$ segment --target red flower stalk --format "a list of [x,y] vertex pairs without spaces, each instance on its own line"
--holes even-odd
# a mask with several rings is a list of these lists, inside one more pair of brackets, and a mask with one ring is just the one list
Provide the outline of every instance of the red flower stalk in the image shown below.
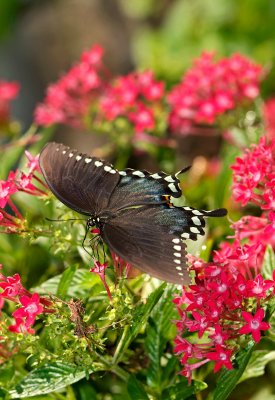
[[181,134],[188,134],[196,131],[193,127],[197,124],[212,124],[216,123],[219,116],[243,104],[253,101],[259,95],[259,83],[262,70],[261,66],[255,64],[240,54],[235,54],[228,58],[225,58],[215,62],[213,53],[203,53],[200,58],[196,60],[191,68],[183,77],[181,83],[175,86],[168,95],[168,100],[172,108],[169,118],[169,123],[172,131]]
[[107,268],[108,264],[106,261],[104,264],[101,264],[98,260],[94,259],[94,268],[91,268],[89,271],[97,274],[101,280],[106,290],[108,296],[111,301],[112,301],[112,296],[109,288],[106,282],[105,275],[105,269]]

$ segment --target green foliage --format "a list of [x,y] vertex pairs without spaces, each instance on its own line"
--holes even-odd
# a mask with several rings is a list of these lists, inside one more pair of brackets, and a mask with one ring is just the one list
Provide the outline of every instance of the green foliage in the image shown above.
[[221,373],[217,381],[216,390],[215,388],[213,400],[224,400],[228,398],[230,394],[237,384],[246,368],[251,357],[254,347],[254,345],[250,343],[245,349],[239,351],[234,363],[234,369],[230,370],[226,370]]

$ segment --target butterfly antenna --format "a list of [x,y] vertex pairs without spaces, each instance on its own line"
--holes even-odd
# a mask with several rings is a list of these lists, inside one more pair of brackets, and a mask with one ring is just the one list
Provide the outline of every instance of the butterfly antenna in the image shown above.
[[65,219],[53,219],[46,217],[45,218],[46,220],[52,222],[59,222],[74,221],[86,221],[86,219],[73,218]]

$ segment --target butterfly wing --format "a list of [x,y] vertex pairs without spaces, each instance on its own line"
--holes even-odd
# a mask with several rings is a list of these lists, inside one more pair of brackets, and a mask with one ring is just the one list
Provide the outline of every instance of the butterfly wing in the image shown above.
[[110,249],[130,264],[151,275],[166,281],[178,284],[188,283],[188,277],[186,261],[186,245],[181,240],[180,234],[188,224],[187,218],[177,208],[170,208],[164,205],[153,205],[149,206],[125,209],[118,213],[118,215],[105,224],[101,232],[102,239],[106,242]]
[[39,161],[41,170],[48,185],[51,190],[59,200],[69,207],[80,213],[87,215],[93,215],[98,214],[101,210],[106,208],[108,204],[113,191],[120,179],[118,171],[114,169],[112,165],[95,157],[91,157],[86,154],[82,154],[63,145],[51,142],[44,147],[40,155]]

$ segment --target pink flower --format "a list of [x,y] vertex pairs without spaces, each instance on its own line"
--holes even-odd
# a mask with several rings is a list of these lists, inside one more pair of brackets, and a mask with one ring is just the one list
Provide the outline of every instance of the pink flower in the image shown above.
[[191,128],[197,124],[210,124],[217,123],[220,115],[241,105],[246,102],[250,102],[256,98],[259,94],[259,87],[260,75],[262,68],[241,55],[235,54],[228,58],[225,58],[218,61],[214,61],[214,54],[208,53],[203,53],[200,58],[195,61],[193,65],[183,77],[181,83],[175,86],[168,95],[168,100],[171,106],[171,111],[169,117],[169,123],[172,131],[181,134],[186,134],[197,131]]
[[0,275],[0,287],[4,290],[2,291],[4,292],[0,293],[0,297],[9,299],[13,299],[18,296],[21,296],[27,293],[26,289],[23,286],[21,282],[21,278],[20,278],[19,274],[15,274],[12,276],[6,277],[2,275],[1,277]]
[[233,171],[233,196],[235,200],[241,202],[242,207],[249,202],[253,203],[265,210],[265,209],[270,210],[275,209],[275,192],[274,188],[275,176],[275,140],[269,143],[267,141],[265,137],[262,137],[258,145],[251,145],[250,149],[247,149],[242,157],[238,157],[235,162],[231,167]]
[[229,370],[233,368],[231,363],[230,358],[232,354],[232,350],[225,350],[227,349],[220,345],[216,345],[215,350],[216,351],[212,352],[206,353],[206,357],[211,360],[215,361],[215,365],[214,370],[215,373],[219,371],[223,365],[225,368]]
[[38,154],[34,157],[33,158],[32,154],[28,151],[26,149],[25,154],[28,159],[27,167],[29,168],[29,174],[31,174],[36,171],[40,173],[39,158],[39,154]]
[[242,312],[242,315],[243,319],[248,323],[242,327],[239,331],[239,333],[244,334],[246,334],[251,333],[254,340],[257,344],[260,341],[261,333],[260,331],[264,331],[269,329],[270,328],[270,324],[262,321],[264,317],[264,310],[261,308],[259,308],[254,315],[245,311]]
[[23,318],[15,318],[15,324],[9,326],[9,330],[12,332],[17,333],[21,333],[26,334],[24,333],[34,334],[35,332],[35,330],[30,327],[32,326],[27,325],[24,320]]
[[108,296],[111,301],[112,299],[112,298],[110,290],[106,282],[105,275],[105,271],[108,265],[107,261],[103,264],[101,264],[98,260],[94,259],[94,268],[92,268],[91,267],[90,272],[97,274],[101,280],[106,290]]
[[133,122],[134,124],[134,128],[137,133],[143,132],[144,131],[153,130],[155,126],[155,123],[152,111],[149,109],[141,105],[138,105],[138,107],[136,111],[129,114],[129,120]]
[[[122,117],[133,124],[134,132],[138,134],[143,134],[145,131],[149,132],[155,129],[156,125],[155,116],[155,112],[160,113],[160,105],[163,109],[162,99],[164,91],[164,83],[160,81],[156,81],[151,70],[143,72],[127,74],[127,76],[116,78],[107,88],[103,94],[100,101],[100,107],[101,119],[106,119],[113,122],[117,117]],[[141,135],[137,137],[144,139]]]
[[268,138],[270,139],[275,138],[275,98],[270,98],[264,103],[263,108],[263,116],[267,133]]
[[36,316],[42,313],[43,311],[43,307],[40,303],[40,296],[36,293],[34,293],[31,297],[24,295],[23,296],[19,298],[19,300],[23,307],[18,308],[16,311],[14,311],[12,315],[16,318],[19,318],[23,320],[26,327],[27,326],[28,327],[34,324]]
[[0,181],[0,208],[4,208],[9,200],[9,197],[13,194],[17,192],[18,190],[15,184],[11,179],[10,181],[10,175],[7,181],[1,180]]
[[16,82],[12,82],[0,81],[0,125],[1,123],[5,123],[8,121],[10,112],[10,103],[18,94],[20,87],[18,83]]
[[88,51],[83,53],[80,62],[71,68],[67,74],[54,84],[50,85],[47,90],[46,97],[43,103],[38,106],[35,111],[35,122],[39,125],[46,126],[50,126],[57,123],[61,123],[77,127],[83,126],[83,118],[86,116],[93,101],[97,101],[98,96],[103,84],[100,74],[102,67],[101,61],[103,54],[103,50],[100,46],[95,45]]

